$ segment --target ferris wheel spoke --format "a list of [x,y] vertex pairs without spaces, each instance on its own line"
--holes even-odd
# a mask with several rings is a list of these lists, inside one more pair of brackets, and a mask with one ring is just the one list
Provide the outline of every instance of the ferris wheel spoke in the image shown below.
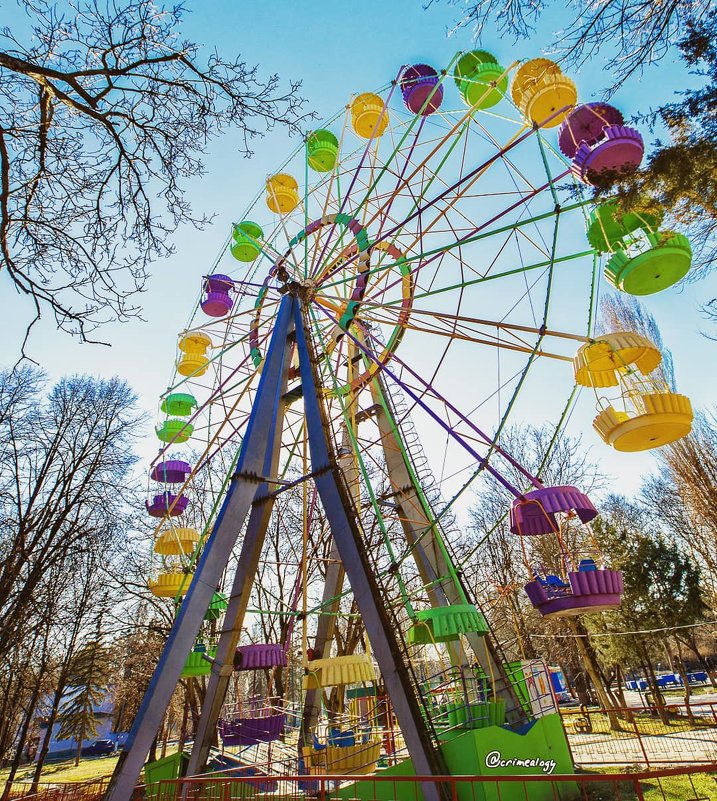
[[[397,79],[392,83],[386,103],[372,134],[368,140],[358,164],[354,171],[350,182],[345,194],[339,203],[338,214],[343,214],[347,204],[351,196],[356,183],[372,146],[374,149],[374,161],[377,157],[378,149],[377,150],[378,140],[376,136],[376,129],[381,123],[383,116],[388,114],[387,107],[398,83]],[[326,249],[331,240],[331,236],[329,236],[326,243],[319,256],[319,263],[323,262],[326,255]]]
[[[417,199],[422,201],[425,193],[439,174],[441,166],[446,162],[464,134],[470,127],[472,112],[470,108],[439,140],[435,147],[417,164],[412,172],[404,180],[404,185],[409,186],[412,182],[424,169],[429,162],[441,149],[445,144],[450,143],[447,151],[442,157],[439,167],[434,174]],[[369,222],[374,222],[385,210],[380,207]],[[409,216],[418,208],[415,202],[409,212]]]
[[[401,170],[401,176],[405,175],[405,170],[410,161],[410,157],[420,136],[427,118],[423,115],[418,115],[413,117],[399,141],[385,160],[376,177],[370,182],[363,199],[359,202],[357,210],[362,209],[367,199],[377,187],[382,178],[399,154],[417,122],[418,122],[418,131],[414,132],[413,139],[408,155]],[[470,119],[470,110],[463,115],[463,117],[439,139],[438,143],[430,153],[415,166],[413,172],[402,180],[400,176],[395,189],[390,195],[387,202],[388,206],[380,206],[369,219],[365,221],[365,225],[371,225],[375,220],[383,217],[388,214],[398,191],[401,186],[409,185],[412,180],[421,170],[424,164],[438,152],[442,146],[449,142],[451,150],[455,145],[453,139],[453,134],[460,128],[467,124]],[[390,95],[386,102],[387,107],[390,100]],[[438,85],[444,81],[442,77]]]
[[[420,262],[425,259],[449,253],[456,249],[482,241],[503,234],[510,234],[525,227],[553,218],[556,210],[549,211],[486,231],[482,230],[477,233],[462,237],[459,242],[451,242],[406,255],[404,261],[410,264]],[[352,276],[348,275],[324,281],[322,287],[326,289],[342,285],[352,280]],[[588,201],[580,201],[560,207],[562,214],[584,207]],[[376,267],[372,267],[373,272],[392,269],[396,267],[395,263],[385,263]],[[588,255],[593,255],[593,250],[578,253],[574,258],[582,258]]]
[[[341,204],[341,173],[336,169],[331,170],[329,179],[326,185],[325,197],[322,203],[321,215],[322,219],[328,212],[334,198],[333,190],[336,189],[336,198]],[[308,256],[308,240],[305,240],[304,261],[304,278],[314,274],[316,257],[316,248],[312,253],[310,260]],[[345,136],[349,123],[349,110],[347,106],[344,112],[344,118],[337,152],[341,152],[345,140]],[[306,189],[307,195],[305,199],[304,210],[304,228],[306,229],[310,221],[308,217],[309,199],[308,200],[309,183],[307,177],[306,184]],[[306,158],[306,164],[305,168],[308,173],[308,158]]]
[[[432,254],[426,258],[420,259],[414,271],[414,277],[446,252],[462,245],[477,241],[477,239],[490,235],[491,231],[481,237],[481,232],[512,210],[518,208],[547,187],[549,185],[546,184],[502,210],[484,223],[473,227],[469,233],[459,237],[448,246],[444,247],[436,248]],[[461,282],[460,286],[465,286],[488,279],[491,276],[486,276],[473,281]],[[386,287],[387,290],[397,285],[398,279]],[[512,273],[511,271],[507,271],[500,274],[501,277]],[[505,226],[504,231],[511,232],[510,226]],[[539,215],[539,218],[546,218],[550,215]],[[587,251],[579,255],[582,256],[593,251]],[[413,258],[409,257],[409,260],[416,261],[415,255]],[[443,288],[436,291],[447,291],[447,288]],[[416,298],[421,297],[417,293]]]
[[[588,337],[568,332],[554,331],[550,329],[515,324],[503,321],[494,321],[414,307],[411,313],[411,321],[405,325],[408,329],[449,337],[454,335],[460,338],[485,344],[494,344],[499,347],[511,347],[510,343],[502,342],[498,339],[499,334],[491,335],[477,327],[495,328],[517,340],[514,344],[524,346],[532,352],[532,345],[526,340],[518,335],[518,332],[529,333],[549,337],[554,337],[579,342],[589,341]],[[361,315],[372,322],[387,325],[394,325],[399,315],[384,316],[375,313],[370,315]],[[389,311],[381,304],[365,303],[363,308],[365,312],[370,312],[371,306],[380,311]],[[572,361],[572,356],[567,357],[556,354],[543,353],[542,355]],[[416,317],[424,317],[429,321],[422,326],[414,322]]]
[[[507,453],[498,447],[490,437],[482,431],[450,402],[436,391],[431,381],[427,381],[401,359],[394,355],[395,362],[421,387],[422,391],[415,390],[403,379],[398,377],[395,370],[384,364],[382,370],[401,388],[410,395],[417,404],[442,428],[448,432],[468,453],[484,465],[486,470],[516,497],[521,496],[517,489],[511,484],[476,451],[464,436],[458,433],[453,426],[448,425],[434,409],[423,399],[429,395],[440,402],[445,409],[466,425],[470,432],[469,438],[477,438],[485,445],[491,445],[512,465],[535,481],[529,473]],[[351,338],[365,355],[374,362],[378,361],[377,355],[360,339],[347,332],[346,336]]]
[[[356,435],[351,425],[351,419],[344,403],[344,393],[335,393],[340,409],[340,418],[344,433],[347,434],[354,447],[354,457],[369,497],[370,504],[376,520],[383,544],[391,561],[395,561],[395,555],[382,509],[378,501],[378,496],[373,486],[364,458],[364,453],[358,446]],[[324,361],[329,372],[335,391],[340,387],[340,381],[329,357],[325,357]],[[400,574],[396,574],[400,593],[404,603],[410,603]],[[310,308],[309,312],[311,321],[313,326],[316,317],[314,310]],[[351,402],[355,402],[355,398],[351,398]]]
[[[418,206],[412,211],[397,225],[387,231],[378,241],[382,241],[397,234],[411,222],[428,210],[450,197],[453,192],[458,191],[456,197],[451,199],[454,204],[466,191],[466,183],[470,187],[495,163],[503,157],[506,153],[531,136],[538,128],[533,128],[525,133],[515,135],[504,148],[484,161],[479,166],[468,172],[432,199]],[[534,190],[535,195],[541,190]]]

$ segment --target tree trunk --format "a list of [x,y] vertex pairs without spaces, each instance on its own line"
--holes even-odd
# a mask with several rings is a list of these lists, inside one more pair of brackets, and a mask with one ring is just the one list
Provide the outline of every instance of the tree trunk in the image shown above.
[[695,724],[695,718],[691,708],[690,700],[692,692],[689,683],[686,666],[683,658],[682,647],[680,641],[676,640],[676,644],[678,655],[679,673],[683,682],[685,706],[688,718],[691,724]]
[[707,674],[709,680],[713,688],[717,689],[717,680],[706,658],[700,650],[695,637],[693,635],[686,638],[685,643],[690,650],[694,653],[701,667]]
[[640,642],[643,660],[643,665],[645,670],[648,683],[652,691],[655,707],[662,722],[667,726],[670,722],[664,706],[662,694],[658,686],[653,664],[644,643]]
[[279,666],[274,669],[273,683],[275,688],[275,694],[281,698],[285,698],[286,692],[284,677],[284,667]]
[[529,634],[522,611],[516,602],[515,596],[511,593],[507,597],[512,623],[521,654],[524,659],[529,660],[538,658],[537,654],[530,638]]
[[153,740],[147,759],[147,763],[157,761],[157,747],[158,743],[159,731]]
[[39,700],[41,687],[41,678],[38,678],[37,682],[33,691],[22,725],[18,734],[17,745],[3,792],[0,801],[8,801],[14,779],[16,775],[22,760],[22,754],[27,742],[27,738],[31,723]]
[[42,742],[36,763],[30,790],[30,795],[38,792],[40,779],[49,748],[52,737],[52,730],[58,716],[60,704],[64,690],[64,685],[57,689],[53,697],[53,701],[50,713],[48,717],[47,726]]
[[197,702],[197,698],[195,690],[195,678],[188,678],[185,685],[188,698],[192,724],[191,727],[192,737],[196,730],[199,718],[199,708]]
[[30,794],[36,793],[40,782],[40,778],[50,747],[50,742],[52,739],[52,728],[57,721],[63,696],[65,692],[67,663],[63,667],[63,671],[60,675],[57,688],[52,699],[52,706],[47,722],[47,726],[35,767],[35,771],[32,777],[32,783],[30,786]]
[[578,622],[573,619],[567,619],[568,626],[575,635],[576,645],[582,661],[598,696],[600,703],[608,717],[611,730],[616,731],[622,731],[619,717],[612,704],[609,696],[604,687],[600,668],[585,636],[580,636],[585,634]]
[[574,685],[577,698],[580,704],[586,706],[591,704],[588,679],[583,668],[572,671]]
[[[7,762],[6,754],[8,756],[17,733],[17,726],[14,725],[16,716],[11,711],[22,708],[23,702],[27,689],[21,679],[12,678],[3,700],[4,707],[0,725],[0,753],[3,757],[3,767]],[[11,673],[16,673],[17,677],[24,675],[29,671],[29,665],[25,662],[21,667],[14,663]]]
[[621,665],[617,662],[615,665],[616,687],[616,694],[620,703],[621,708],[624,710],[622,714],[628,723],[632,723],[634,719],[632,713],[629,709],[624,694],[624,678]]
[[189,703],[186,686],[184,688],[184,697],[183,710],[178,743],[178,753],[182,753],[187,736],[187,730],[189,711]]

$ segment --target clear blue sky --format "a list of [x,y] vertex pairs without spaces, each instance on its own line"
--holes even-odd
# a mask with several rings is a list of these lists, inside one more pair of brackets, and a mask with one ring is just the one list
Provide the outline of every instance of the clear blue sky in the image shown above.
[[[458,9],[445,3],[423,10],[421,0],[367,0],[361,3],[292,2],[248,3],[189,0],[185,26],[186,36],[228,55],[240,52],[249,63],[257,63],[264,72],[277,72],[284,78],[301,79],[309,107],[324,119],[343,107],[352,93],[380,87],[393,77],[401,64],[419,62],[446,65],[456,51],[472,48],[471,31],[463,29],[450,39],[445,35]],[[216,214],[215,224],[201,234],[185,227],[175,235],[176,256],[156,264],[142,300],[146,321],[108,327],[102,334],[112,342],[112,348],[79,344],[55,332],[47,319],[34,332],[30,351],[53,378],[75,372],[123,376],[138,390],[143,405],[155,416],[158,398],[172,374],[177,332],[184,327],[196,297],[200,278],[215,260],[233,222],[262,185],[265,177],[298,143],[280,130],[254,143],[255,156],[249,161],[238,157],[231,133],[214,142],[206,159],[207,175],[189,183],[189,193],[196,213]],[[679,389],[691,397],[697,407],[713,404],[717,384],[714,368],[716,343],[708,342],[699,331],[707,325],[696,311],[702,301],[717,294],[715,277],[646,299],[674,355]],[[569,423],[570,433],[584,432],[584,441],[613,477],[615,490],[630,493],[639,486],[640,478],[653,465],[650,455],[615,454],[602,444],[592,432],[593,399],[584,396]],[[628,115],[658,104],[688,80],[681,68],[669,59],[620,91],[614,102]],[[494,51],[503,63],[537,55],[550,46],[552,31],[560,24],[558,15],[548,19],[531,43],[484,39],[484,45]],[[8,329],[2,361],[7,365],[15,360],[23,319],[5,279],[0,280]],[[594,99],[611,79],[597,63],[574,75],[582,100]],[[155,451],[156,442],[150,431],[143,451],[149,456]],[[566,371],[564,393],[569,392],[570,376]],[[544,392],[552,392],[553,386],[546,377]]]

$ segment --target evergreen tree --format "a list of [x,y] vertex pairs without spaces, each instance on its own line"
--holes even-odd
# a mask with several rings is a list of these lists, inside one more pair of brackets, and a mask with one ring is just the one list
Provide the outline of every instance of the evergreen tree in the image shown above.
[[702,596],[700,569],[680,547],[661,532],[648,529],[644,515],[639,508],[623,499],[613,497],[601,517],[594,522],[593,530],[602,548],[611,554],[611,563],[622,571],[625,586],[621,606],[609,615],[590,617],[589,628],[592,633],[615,635],[593,638],[596,646],[606,662],[642,669],[655,696],[658,691],[653,663],[675,628],[697,622],[704,618],[707,609]]
[[81,649],[74,657],[69,669],[69,698],[60,715],[60,727],[58,739],[77,739],[75,765],[79,764],[83,740],[97,735],[95,709],[104,699],[109,681],[110,667],[108,649],[97,640],[93,640]]
[[[676,222],[687,229],[697,253],[697,265],[705,270],[714,268],[717,257],[715,238],[717,231],[717,11],[713,11],[706,17],[687,23],[687,34],[678,44],[682,58],[690,71],[703,79],[703,84],[697,88],[685,90],[676,101],[665,104],[653,112],[640,117],[651,127],[661,123],[668,132],[668,141],[658,140],[642,168],[631,176],[620,177],[618,181],[608,180],[598,193],[616,191],[626,207],[653,206],[668,210]],[[706,306],[717,317],[716,299]]]

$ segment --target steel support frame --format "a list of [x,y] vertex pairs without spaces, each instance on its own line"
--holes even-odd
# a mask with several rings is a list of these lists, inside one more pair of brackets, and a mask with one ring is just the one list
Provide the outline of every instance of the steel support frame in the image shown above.
[[[213,662],[186,773],[191,776],[202,772],[206,764],[234,666],[234,655],[239,642],[250,597],[275,502],[275,494],[270,492],[270,483],[264,483],[259,486],[249,517],[222,627],[219,636],[216,655]],[[267,451],[263,475],[274,479],[278,473],[280,449],[286,403],[282,400],[279,405],[273,441]],[[282,375],[281,397],[285,396],[287,373],[286,369]]]
[[[314,639],[313,651],[317,658],[328,658],[334,637],[336,614],[339,608],[344,581],[345,573],[335,541],[332,539],[325,579],[316,633]],[[356,424],[354,419],[345,423],[338,464],[356,503],[360,503],[359,476],[356,456],[352,448],[352,439],[349,433],[349,424],[355,428]],[[312,744],[312,732],[318,718],[322,690],[310,688],[305,692],[301,729],[298,744],[300,756],[304,747]]]
[[[294,310],[296,338],[312,469],[318,472],[315,482],[341,561],[350,584],[386,688],[412,761],[415,774],[421,776],[436,776],[444,773],[441,756],[423,717],[397,637],[383,606],[381,595],[365,550],[361,533],[356,523],[359,516],[328,436],[330,428],[319,400],[315,358],[305,334],[302,308],[298,303]],[[441,785],[423,784],[424,798],[428,801],[440,801]]]
[[106,801],[128,801],[132,796],[145,761],[200,628],[212,597],[217,588],[260,483],[249,479],[251,475],[266,475],[267,458],[278,435],[276,424],[283,402],[282,397],[289,365],[290,349],[286,346],[288,336],[293,327],[295,299],[287,295],[281,302],[276,323],[233,478],[211,534],[205,545],[189,588],[144,696],[128,738],[105,795]]
[[[388,405],[389,395],[380,371],[371,381],[371,391],[376,410],[375,415],[390,484],[394,491],[394,502],[408,544],[412,549],[414,559],[422,581],[429,587],[428,594],[432,607],[463,603],[460,589],[452,579],[437,583],[436,578],[449,576],[449,564],[438,543],[431,511],[427,507],[404,450],[398,440],[398,425]],[[483,636],[468,631],[465,636],[476,658],[486,674],[500,678],[503,684],[497,688],[497,694],[506,701],[506,715],[509,721],[515,721],[525,717],[525,713],[515,690],[507,675],[490,633]],[[455,656],[451,650],[451,661],[455,664]]]
[[[220,710],[255,573],[273,502],[266,480],[276,478],[291,350],[288,341],[293,332],[298,352],[311,463],[316,476],[315,483],[328,520],[335,546],[349,580],[417,776],[439,776],[445,773],[439,752],[424,719],[397,639],[383,605],[381,595],[365,553],[355,505],[329,439],[329,429],[319,397],[314,357],[305,334],[302,303],[291,291],[282,300],[235,471],[214,528],[205,545],[194,576],[139,709],[105,796],[106,801],[129,801],[213,595],[250,509],[251,514],[242,548],[247,563],[238,565],[189,767],[191,773],[203,767]],[[439,801],[443,792],[441,783],[423,784],[425,801]]]

